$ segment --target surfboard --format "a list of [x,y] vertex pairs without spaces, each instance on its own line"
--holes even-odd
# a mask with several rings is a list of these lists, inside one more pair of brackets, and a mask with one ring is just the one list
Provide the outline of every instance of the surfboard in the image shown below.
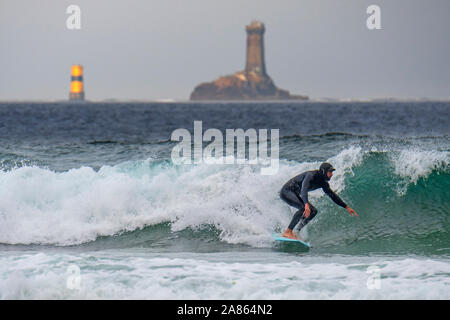
[[297,240],[283,237],[282,234],[278,233],[274,234],[272,234],[273,239],[282,243],[284,243],[297,244],[301,246],[303,246],[309,249],[310,248],[310,244],[306,242],[300,241],[302,240]]

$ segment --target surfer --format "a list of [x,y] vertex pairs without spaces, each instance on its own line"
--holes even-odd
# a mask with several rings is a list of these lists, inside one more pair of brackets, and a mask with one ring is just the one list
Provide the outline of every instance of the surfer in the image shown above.
[[316,208],[308,201],[308,192],[320,188],[338,205],[346,209],[353,216],[357,216],[357,213],[351,208],[337,195],[331,190],[328,182],[331,178],[335,169],[330,163],[325,162],[320,165],[319,170],[307,171],[296,176],[289,180],[282,188],[280,192],[280,198],[290,205],[298,209],[288,227],[282,235],[286,238],[297,239],[296,235],[293,232],[294,227],[299,223],[298,230],[299,231],[316,216],[318,212]]

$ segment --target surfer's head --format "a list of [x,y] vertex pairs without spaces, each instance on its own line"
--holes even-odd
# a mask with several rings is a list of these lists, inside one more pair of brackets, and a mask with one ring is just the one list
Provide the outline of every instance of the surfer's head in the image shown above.
[[321,164],[319,168],[319,173],[323,175],[326,180],[330,180],[333,174],[333,171],[335,171],[335,168],[329,163],[325,162]]

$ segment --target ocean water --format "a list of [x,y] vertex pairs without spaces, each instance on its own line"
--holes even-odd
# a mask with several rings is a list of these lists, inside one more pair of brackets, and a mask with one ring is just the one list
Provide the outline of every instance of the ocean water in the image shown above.
[[[0,299],[450,299],[450,102],[386,102],[375,102],[187,103],[0,103]],[[201,163],[176,165],[170,157],[176,142],[169,140],[174,129],[183,128],[193,133],[194,121],[202,121],[202,129],[216,128],[225,134],[226,129],[279,129],[279,169],[275,175],[261,175],[261,165],[237,164],[226,165]],[[353,218],[319,190],[310,193],[310,200],[319,210],[318,215],[300,234],[313,245],[309,251],[276,245],[270,235],[287,227],[295,210],[279,199],[278,192],[286,181],[302,171],[315,169],[324,161],[330,161],[337,169],[329,184],[359,215]]]

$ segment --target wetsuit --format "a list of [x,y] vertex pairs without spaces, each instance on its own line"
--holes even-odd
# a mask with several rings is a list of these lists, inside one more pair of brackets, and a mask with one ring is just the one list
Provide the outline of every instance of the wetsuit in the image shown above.
[[[347,206],[344,201],[331,190],[326,176],[317,170],[308,171],[298,175],[288,181],[283,187],[280,192],[280,198],[290,205],[298,209],[299,209],[294,215],[288,228],[292,230],[300,222],[297,230],[300,230],[310,221],[315,217],[318,211],[308,200],[308,192],[320,188],[338,205],[346,209]],[[308,218],[303,217],[306,202],[310,204],[310,214]]]

